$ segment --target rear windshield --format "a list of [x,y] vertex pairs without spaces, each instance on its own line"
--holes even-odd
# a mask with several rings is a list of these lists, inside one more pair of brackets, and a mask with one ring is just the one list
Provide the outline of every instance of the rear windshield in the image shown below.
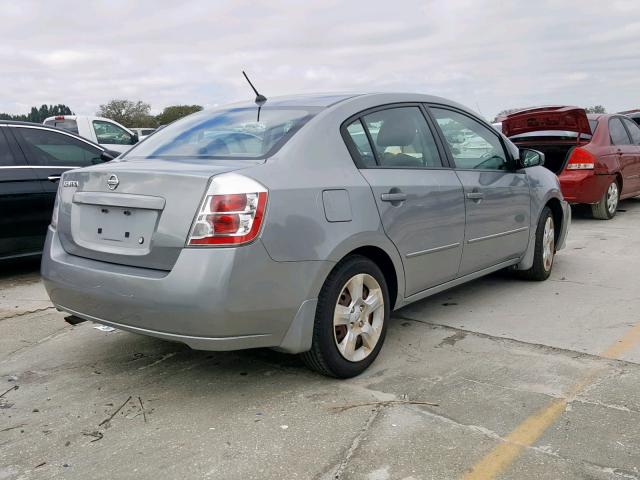
[[271,155],[279,148],[320,109],[281,107],[262,107],[258,121],[258,107],[247,107],[194,113],[163,128],[128,152],[124,158],[146,158],[233,159],[251,159],[264,158]]
[[77,124],[76,120],[71,119],[57,120],[55,119],[45,120],[44,125],[61,129],[77,134],[79,133]]

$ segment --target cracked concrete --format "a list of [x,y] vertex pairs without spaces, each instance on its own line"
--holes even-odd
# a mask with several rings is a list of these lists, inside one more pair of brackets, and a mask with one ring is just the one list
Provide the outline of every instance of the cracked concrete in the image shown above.
[[[305,370],[295,358],[266,350],[221,353],[192,351],[184,346],[122,332],[100,332],[89,323],[69,327],[49,304],[33,263],[0,271],[0,394],[18,385],[0,398],[0,479],[162,478],[407,480],[460,478],[474,463],[503,441],[518,424],[554,399],[566,399],[575,383],[593,371],[601,372],[578,396],[571,396],[563,415],[500,476],[505,479],[640,479],[640,347],[631,348],[618,360],[598,355],[639,321],[640,294],[634,274],[640,267],[640,200],[622,202],[626,211],[610,222],[599,222],[577,216],[567,247],[558,257],[550,283],[525,283],[498,274],[438,295],[396,312],[380,357],[364,375],[346,382],[324,378]],[[438,406],[420,405],[388,401],[429,402]],[[346,409],[335,408],[364,403],[372,406]]]

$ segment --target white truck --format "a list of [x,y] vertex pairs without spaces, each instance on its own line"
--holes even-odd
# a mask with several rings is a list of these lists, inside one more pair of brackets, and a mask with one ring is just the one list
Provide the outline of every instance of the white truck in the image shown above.
[[43,123],[45,125],[69,131],[88,139],[100,145],[109,150],[121,153],[125,152],[130,149],[133,145],[139,141],[138,135],[125,127],[114,121],[107,118],[91,116],[73,115],[60,115],[46,118]]

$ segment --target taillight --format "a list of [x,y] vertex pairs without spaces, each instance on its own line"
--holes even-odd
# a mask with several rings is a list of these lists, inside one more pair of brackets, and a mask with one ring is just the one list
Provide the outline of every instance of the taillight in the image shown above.
[[193,224],[187,243],[189,245],[240,245],[253,241],[259,234],[265,212],[268,193],[266,188],[256,181],[238,174],[230,173],[214,177],[210,185]]
[[59,204],[60,200],[59,200],[61,192],[60,189],[61,183],[62,185],[62,180],[59,180],[58,190],[57,191],[54,203],[52,215],[50,224],[54,231],[57,227],[58,220]]
[[595,157],[589,152],[583,148],[577,147],[572,152],[570,156],[569,161],[566,167],[567,170],[590,170],[594,169]]

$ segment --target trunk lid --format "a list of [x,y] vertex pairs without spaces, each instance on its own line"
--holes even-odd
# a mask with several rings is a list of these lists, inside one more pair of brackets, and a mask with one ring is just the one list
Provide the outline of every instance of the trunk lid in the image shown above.
[[527,133],[541,131],[566,131],[590,135],[592,134],[586,112],[583,108],[570,106],[549,106],[524,110],[512,113],[502,119],[502,131],[507,137],[511,137]]
[[60,206],[57,229],[62,246],[69,254],[111,263],[162,270],[171,270],[186,242],[192,222],[212,176],[257,165],[262,161],[181,161],[145,159],[130,161],[115,161],[102,165],[66,172],[59,190]]

